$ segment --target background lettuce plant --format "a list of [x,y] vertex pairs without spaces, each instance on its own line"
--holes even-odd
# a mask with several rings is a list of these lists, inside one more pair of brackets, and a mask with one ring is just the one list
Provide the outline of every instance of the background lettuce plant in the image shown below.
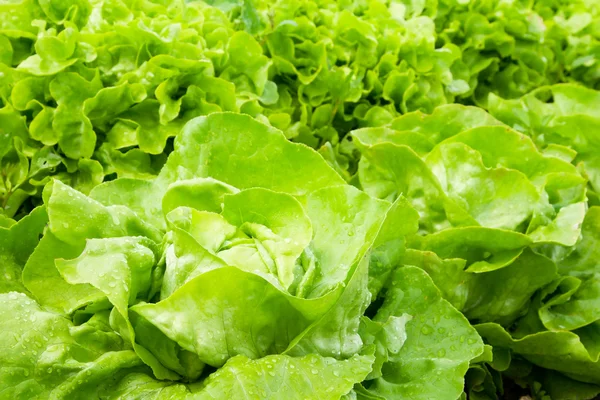
[[71,0],[65,1],[11,0],[0,5],[4,16],[0,29],[0,92],[2,131],[2,207],[6,216],[23,216],[40,203],[41,188],[52,176],[86,193],[103,181],[117,177],[151,178],[157,175],[172,147],[172,139],[189,119],[220,110],[248,114],[284,131],[287,138],[318,148],[332,162],[341,162],[338,173],[348,168],[342,161],[349,151],[338,142],[353,128],[384,125],[400,114],[415,111],[433,112],[434,107],[455,102],[485,106],[490,92],[505,98],[516,98],[541,85],[574,81],[596,88],[597,7],[594,2],[472,1],[453,0],[400,2],[383,0],[359,1],[218,1],[185,3],[181,1]]

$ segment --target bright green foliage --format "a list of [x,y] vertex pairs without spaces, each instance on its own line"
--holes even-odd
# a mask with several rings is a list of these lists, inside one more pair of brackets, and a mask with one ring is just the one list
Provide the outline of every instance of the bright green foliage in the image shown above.
[[[493,113],[533,138],[504,126],[481,110],[457,105],[440,106],[430,115],[419,112],[406,114],[381,127],[360,129],[351,133],[354,145],[361,155],[356,176],[357,185],[373,196],[392,201],[401,195],[420,213],[419,234],[407,236],[407,247],[402,263],[422,268],[428,273],[446,299],[477,325],[478,331],[495,352],[527,360],[538,367],[556,370],[577,381],[599,384],[598,363],[594,332],[600,316],[596,249],[598,245],[598,207],[589,208],[588,197],[594,182],[588,181],[585,166],[600,153],[586,153],[586,146],[593,142],[583,140],[573,117],[571,129],[558,140],[560,113],[592,113],[596,92],[573,86],[551,87],[555,103],[544,103],[542,98],[529,95],[518,101],[489,98]],[[510,366],[510,358],[499,366],[495,355],[472,366],[470,390],[494,398],[502,386],[497,377]],[[546,113],[534,112],[533,104]],[[570,362],[564,362],[565,354],[570,354]],[[544,380],[532,374],[529,379]],[[587,130],[588,137],[593,137],[593,130]]]
[[[39,398],[49,391],[75,390],[77,396],[110,397],[123,393],[136,399],[159,392],[172,398],[220,398],[255,392],[249,398],[341,398],[361,382],[373,394],[414,393],[425,399],[447,390],[458,398],[469,361],[483,352],[481,340],[465,318],[445,299],[424,272],[414,267],[398,269],[407,235],[416,233],[418,215],[402,197],[393,203],[373,197],[345,183],[313,149],[286,141],[282,133],[238,114],[214,114],[188,123],[160,176],[148,187],[126,178],[102,185],[89,197],[56,180],[44,192],[44,206],[6,230],[9,239],[38,216],[48,226],[15,284],[38,302],[14,291],[6,295],[5,330],[17,339],[23,329],[38,332],[35,311],[15,313],[17,299],[50,320],[61,321],[64,345],[78,340],[71,333],[103,317],[101,331],[91,325],[89,335],[118,339],[119,346],[97,351],[96,356],[109,357],[115,379],[95,387],[85,386],[105,379],[87,367],[87,381],[51,373],[59,362],[49,358],[47,368],[38,369],[35,359],[25,362],[22,368],[32,374]],[[386,298],[371,322],[364,314],[372,302],[375,289]],[[15,375],[6,384],[11,393],[21,393],[27,375]],[[441,325],[432,338],[435,350],[419,339],[424,330]],[[386,334],[362,332],[364,324],[383,324]],[[157,199],[157,209],[137,214],[148,198]],[[206,165],[201,158],[186,155],[196,147],[211,160]],[[3,353],[10,359],[22,350],[9,344]],[[36,351],[53,352],[46,337]],[[423,373],[435,375],[438,385],[432,385]],[[128,195],[118,195],[125,185],[130,188]],[[402,376],[402,385],[396,385],[394,375]],[[231,162],[220,165],[219,160],[228,156]],[[276,160],[265,165],[261,158]],[[420,361],[431,356],[432,363]]]
[[353,2],[330,0],[135,1],[113,0],[67,0],[63,1],[13,0],[0,4],[0,88],[0,163],[2,174],[0,204],[6,216],[22,215],[38,205],[42,188],[52,176],[86,193],[107,178],[122,177],[150,179],[158,174],[172,148],[172,139],[191,118],[221,111],[245,113],[285,132],[285,137],[319,149],[346,179],[347,170],[356,160],[341,139],[354,128],[383,126],[400,114],[416,111],[432,112],[437,106],[458,102],[488,107],[488,93],[514,99],[542,85],[573,81],[597,88],[598,65],[596,59],[598,48],[597,21],[600,8],[593,0],[561,1],[439,0],[427,1],[363,0]]
[[[600,393],[600,29],[600,2],[593,0],[0,0],[0,332],[0,399],[357,399],[490,400],[527,394],[533,399],[590,399]],[[523,389],[523,393],[504,392],[507,379]]]
[[540,88],[519,99],[513,100],[507,100],[494,96],[490,97],[490,112],[505,123],[529,135],[544,152],[558,156],[578,166],[583,175],[587,178],[591,191],[590,196],[595,205],[598,201],[598,193],[600,189],[600,164],[597,156],[600,151],[600,140],[596,134],[600,121],[596,110],[600,103],[600,96],[598,92],[574,85],[556,85]]
[[372,382],[366,382],[368,391],[384,398],[406,397],[418,399],[441,398],[458,398],[463,389],[463,377],[468,367],[468,362],[482,353],[481,339],[474,333],[464,317],[445,300],[441,296],[431,280],[423,271],[413,267],[406,267],[397,270],[392,276],[383,305],[376,314],[372,323],[384,323],[382,335],[375,338],[375,342],[383,339],[382,345],[387,347],[380,375]]
[[[433,251],[451,255],[448,244],[469,252],[480,246],[506,247],[497,255],[492,254],[493,259],[510,257],[509,249],[515,250],[528,244],[525,236],[518,238],[512,231],[527,235],[534,243],[553,243],[570,246],[575,244],[580,231],[569,228],[581,223],[585,213],[585,180],[569,162],[540,152],[528,137],[499,124],[488,116],[473,122],[474,116],[483,112],[471,108],[453,105],[439,107],[432,115],[410,113],[398,118],[382,128],[363,128],[352,133],[356,146],[362,154],[358,169],[358,179],[363,189],[372,196],[392,200],[402,193],[420,213],[420,231],[437,235]],[[461,241],[466,240],[472,243],[467,247],[459,245],[447,228],[464,229],[455,235]],[[486,252],[497,253],[500,249],[485,248]],[[385,129],[385,134],[379,134],[380,129]]]

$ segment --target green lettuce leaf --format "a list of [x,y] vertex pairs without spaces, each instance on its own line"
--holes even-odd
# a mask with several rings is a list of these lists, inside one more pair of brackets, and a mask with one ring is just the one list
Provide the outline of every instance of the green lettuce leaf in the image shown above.
[[416,267],[404,267],[396,270],[391,277],[384,302],[373,320],[384,324],[384,344],[387,348],[387,359],[381,367],[381,376],[365,384],[369,393],[384,398],[402,396],[427,399],[432,398],[459,398],[464,386],[463,378],[468,368],[470,360],[480,355],[483,351],[483,344],[475,331],[461,314],[442,298],[440,293],[426,273]]
[[2,361],[0,369],[3,395],[21,399],[30,398],[82,398],[87,396],[97,397],[103,388],[119,381],[122,376],[129,372],[144,370],[141,362],[134,352],[124,346],[123,340],[108,327],[107,314],[97,314],[83,325],[75,326],[65,317],[43,310],[34,300],[21,293],[11,292],[0,294],[2,305],[0,310],[2,328],[6,335],[6,340],[2,342]]

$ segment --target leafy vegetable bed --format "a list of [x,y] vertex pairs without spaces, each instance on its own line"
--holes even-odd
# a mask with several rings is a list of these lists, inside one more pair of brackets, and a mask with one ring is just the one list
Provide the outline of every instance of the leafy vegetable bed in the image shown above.
[[595,0],[263,0],[221,0],[184,2],[177,0],[0,0],[0,332],[0,399],[512,399],[522,394],[534,399],[591,399],[600,394],[600,91],[600,4]]

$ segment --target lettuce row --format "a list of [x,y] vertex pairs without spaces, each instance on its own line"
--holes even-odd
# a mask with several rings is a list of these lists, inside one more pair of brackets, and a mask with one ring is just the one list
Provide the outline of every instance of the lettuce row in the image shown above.
[[53,177],[85,193],[105,180],[121,177],[151,179],[158,174],[172,148],[172,140],[189,119],[215,112],[228,111],[248,114],[285,132],[286,138],[318,148],[346,179],[348,150],[340,141],[352,129],[385,125],[398,115],[418,110],[431,113],[435,107],[455,102],[487,106],[488,92],[513,99],[541,85],[573,81],[594,87],[598,73],[595,55],[597,45],[597,7],[587,0],[542,2],[489,0],[472,2],[449,0],[418,2],[305,0],[301,1],[175,1],[83,0],[53,1],[21,0],[0,4],[0,13],[7,16],[0,24],[0,164],[2,171],[0,204],[6,216],[20,218],[39,205],[42,188]]
[[[210,2],[225,12],[237,27],[262,38],[266,44],[266,54],[273,59],[273,71],[279,91],[299,100],[291,119],[294,123],[294,114],[300,114],[301,131],[296,124],[291,131],[286,129],[288,121],[281,127],[287,135],[305,141],[311,128],[317,137],[311,143],[336,140],[331,124],[342,136],[352,128],[385,124],[398,114],[418,110],[430,112],[437,106],[454,102],[486,106],[489,93],[511,98],[518,97],[540,86],[564,82],[577,82],[597,89],[598,67],[596,57],[598,8],[594,1],[516,1],[484,0],[472,1],[442,0],[410,2],[376,1],[335,2],[326,0],[294,2],[284,1],[240,1]],[[280,124],[282,116],[278,115],[272,119]]]
[[[505,376],[531,389],[535,396],[591,398],[599,392],[596,327],[599,320],[597,259],[599,190],[597,123],[597,8],[593,1],[436,1],[414,2],[360,1],[230,1],[190,2],[107,0],[16,0],[0,5],[0,132],[2,283],[2,325],[11,338],[3,346],[0,378],[3,396],[22,398],[272,397],[367,398],[496,398]],[[456,104],[476,104],[490,111]]]
[[[257,398],[278,396],[286,386],[286,396],[346,396],[361,398],[459,398],[465,386],[468,396],[493,399],[502,388],[501,375],[564,399],[573,391],[589,398],[599,385],[594,330],[598,320],[596,257],[599,209],[587,197],[592,190],[580,166],[573,165],[575,151],[564,144],[551,152],[477,108],[451,105],[437,108],[432,114],[409,113],[381,127],[356,130],[344,141],[362,156],[349,186],[319,153],[304,145],[291,143],[282,132],[242,114],[216,113],[187,122],[159,176],[152,180],[123,178],[101,184],[86,195],[56,180],[46,186],[43,205],[17,223],[5,218],[2,229],[7,283],[2,296],[11,304],[25,303],[36,316],[21,325],[19,312],[6,311],[6,330],[31,329],[39,354],[20,350],[20,332],[5,350],[9,393],[24,398],[99,396],[215,398],[253,391]],[[53,357],[54,342],[35,328],[38,317],[61,320],[65,330],[60,358]],[[75,334],[80,328],[99,340],[94,355],[81,355],[90,345]],[[110,360],[114,381],[94,375],[106,359]],[[322,370],[345,379],[322,378]],[[313,386],[310,394],[304,393],[307,381]],[[255,375],[268,379],[258,384]]]

